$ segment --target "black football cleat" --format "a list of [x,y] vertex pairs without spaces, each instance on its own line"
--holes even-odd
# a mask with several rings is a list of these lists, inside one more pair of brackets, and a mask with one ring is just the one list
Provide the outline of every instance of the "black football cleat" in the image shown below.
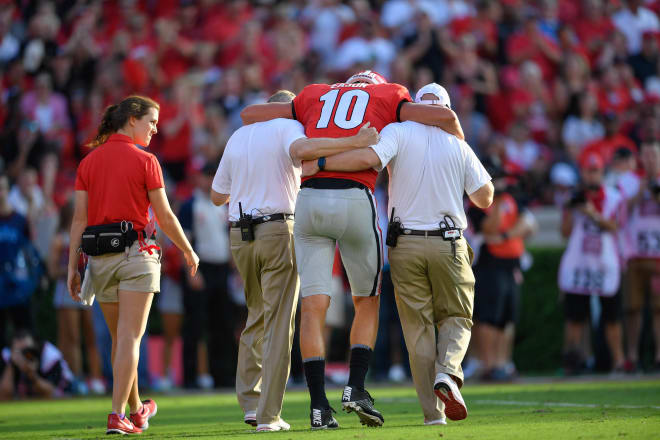
[[362,425],[366,425],[370,427],[378,427],[383,425],[384,419],[381,413],[374,408],[374,400],[365,389],[360,389],[349,386],[345,386],[342,396],[342,402],[343,410],[348,413],[355,412],[358,416]]
[[327,408],[312,408],[310,414],[311,429],[313,430],[334,429],[338,428],[339,424],[333,416],[336,412],[333,408],[329,407]]

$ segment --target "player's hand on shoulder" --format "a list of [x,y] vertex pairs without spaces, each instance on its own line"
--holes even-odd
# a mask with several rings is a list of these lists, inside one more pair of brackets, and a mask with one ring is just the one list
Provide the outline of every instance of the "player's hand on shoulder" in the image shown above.
[[307,161],[303,161],[302,164],[302,176],[305,177],[311,176],[319,172],[318,161],[316,160],[309,160]]
[[380,138],[378,131],[374,128],[370,126],[370,122],[363,125],[355,137],[356,139],[356,148],[362,148],[377,144]]

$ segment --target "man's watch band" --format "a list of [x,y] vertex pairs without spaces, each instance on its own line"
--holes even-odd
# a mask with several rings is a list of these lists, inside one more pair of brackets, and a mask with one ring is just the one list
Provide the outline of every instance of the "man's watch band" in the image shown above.
[[318,157],[317,164],[318,166],[320,171],[322,171],[325,169],[326,161],[326,157],[320,157],[319,159]]

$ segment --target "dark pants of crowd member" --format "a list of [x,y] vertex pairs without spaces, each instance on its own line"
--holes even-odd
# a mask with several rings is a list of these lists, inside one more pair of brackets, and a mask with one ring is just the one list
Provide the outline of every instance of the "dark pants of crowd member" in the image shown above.
[[228,284],[229,264],[215,264],[200,262],[199,269],[204,280],[204,288],[200,291],[191,290],[190,286],[184,283],[184,292],[183,303],[185,315],[182,333],[183,339],[183,353],[184,387],[189,388],[195,388],[198,370],[198,343],[206,338],[209,367],[209,373],[213,377],[216,387],[234,387],[238,350],[235,338],[235,306],[229,297]]

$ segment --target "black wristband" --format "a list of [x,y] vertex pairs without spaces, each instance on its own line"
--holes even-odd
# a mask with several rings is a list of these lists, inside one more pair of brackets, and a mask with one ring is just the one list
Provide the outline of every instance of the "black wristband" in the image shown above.
[[325,169],[326,161],[326,157],[320,157],[319,159],[318,157],[317,164],[318,166],[320,171],[322,171]]

